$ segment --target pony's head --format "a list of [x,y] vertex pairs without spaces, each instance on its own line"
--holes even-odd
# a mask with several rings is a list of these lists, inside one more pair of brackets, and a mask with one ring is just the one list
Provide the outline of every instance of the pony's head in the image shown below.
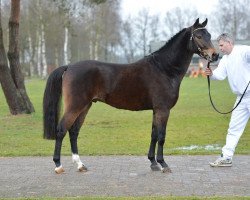
[[204,58],[210,62],[218,60],[218,58],[219,54],[217,53],[215,48],[211,41],[211,35],[207,30],[205,27],[207,24],[207,18],[203,23],[199,23],[199,17],[195,22],[190,28],[191,32],[189,47],[191,47],[189,49],[194,53],[195,53]]

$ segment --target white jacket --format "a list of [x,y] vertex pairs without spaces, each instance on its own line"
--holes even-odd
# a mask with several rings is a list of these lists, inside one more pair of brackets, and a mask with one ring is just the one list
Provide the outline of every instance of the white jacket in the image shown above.
[[[211,79],[219,80],[223,80],[227,77],[232,92],[238,95],[242,95],[246,87],[250,80],[250,46],[242,45],[235,45],[233,48],[232,52],[228,55],[224,55],[220,61],[218,66],[213,72],[213,76],[212,74]],[[247,90],[247,93],[250,93],[250,85]]]

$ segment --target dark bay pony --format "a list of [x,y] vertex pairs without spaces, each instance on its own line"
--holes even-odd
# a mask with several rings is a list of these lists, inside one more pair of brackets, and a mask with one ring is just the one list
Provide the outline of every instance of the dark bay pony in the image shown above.
[[[214,47],[211,42],[211,36],[205,27],[207,23],[207,19],[201,24],[198,18],[191,27],[185,28],[174,36],[160,49],[146,57],[134,63],[128,64],[114,64],[88,60],[79,62],[58,68],[53,71],[48,78],[43,100],[44,122],[44,139],[56,139],[53,160],[56,166],[55,173],[62,173],[64,170],[61,164],[60,157],[62,142],[68,130],[69,133],[73,161],[77,163],[79,171],[87,171],[86,167],[81,161],[78,154],[77,140],[80,129],[91,106],[92,102],[100,101],[110,105],[119,109],[125,109],[134,111],[145,110],[153,110],[153,119],[152,126],[151,141],[148,154],[148,158],[151,162],[151,169],[155,171],[160,169],[164,172],[170,172],[170,169],[164,160],[163,153],[166,131],[166,127],[171,108],[176,104],[178,98],[180,85],[183,78],[188,68],[194,53],[196,53],[210,61],[216,60],[218,56]],[[64,108],[64,113],[60,122],[58,115],[61,95],[63,96]],[[156,144],[158,143],[157,152],[155,157]]]

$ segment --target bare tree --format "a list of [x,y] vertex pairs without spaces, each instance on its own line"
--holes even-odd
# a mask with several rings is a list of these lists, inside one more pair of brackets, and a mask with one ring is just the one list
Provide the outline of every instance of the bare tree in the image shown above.
[[243,39],[247,38],[249,34],[246,30],[250,20],[249,19],[249,13],[250,9],[248,5],[250,1],[246,0],[236,0],[238,1],[230,0],[219,0],[216,9],[212,15],[211,17],[214,25],[213,27],[217,30],[218,33],[227,32],[231,33],[235,39]]
[[160,36],[159,30],[160,32],[160,25],[159,27],[160,23],[159,17],[158,15],[154,15],[153,17],[152,15],[150,22],[151,36],[151,40],[155,41],[159,40]]
[[121,45],[125,55],[125,57],[128,63],[130,63],[134,61],[135,59],[135,53],[137,46],[135,42],[135,38],[134,37],[135,33],[134,32],[134,28],[132,27],[133,21],[130,16],[123,22],[122,27],[122,36]]
[[[64,23],[64,37],[65,35],[64,44],[64,63],[73,62],[72,58],[79,57],[74,55],[72,55],[70,59],[69,57],[73,50],[77,54],[74,44],[72,43],[76,44],[75,40],[78,34],[75,34],[75,30],[79,30],[78,27],[73,27],[73,25],[79,25],[79,16],[83,17],[82,23],[84,24],[83,28],[88,32],[86,35],[88,38],[89,58],[97,60],[101,59],[106,60],[108,59],[109,52],[114,52],[113,47],[115,43],[119,40],[119,32],[115,30],[118,25],[119,17],[117,12],[119,5],[119,1],[111,0],[83,0],[79,1],[63,0],[54,0],[59,7],[61,11],[64,15],[62,15],[65,20]],[[112,31],[109,31],[111,22],[113,27]]]
[[74,2],[70,0],[55,0],[55,2],[59,7],[59,13],[60,11],[62,18],[63,16],[64,37],[64,44],[63,48],[64,60],[64,64],[67,64],[71,62],[70,55],[70,48],[69,44],[70,44],[69,40],[70,32],[70,16],[74,11],[76,7],[75,6],[75,2]]
[[[120,51],[118,51],[121,39],[120,35],[121,31],[120,2],[116,0],[80,0],[76,1],[66,0],[40,0],[34,1],[26,0],[22,0],[21,7],[20,36],[19,44],[20,48],[20,62],[24,71],[27,76],[44,77],[49,73],[57,66],[78,61],[82,59],[97,59],[107,61],[115,62],[120,55]],[[4,0],[5,4],[3,22],[9,21],[4,17],[9,15],[8,11],[8,1]],[[4,26],[4,35],[9,34]],[[3,43],[7,44],[6,39]]]
[[119,12],[118,14],[120,3],[119,1],[109,0],[107,0],[105,4],[100,4],[97,9],[95,21],[96,30],[97,38],[98,45],[96,51],[99,56],[99,59],[106,61],[115,61],[116,57],[116,51],[113,49],[119,44],[120,38],[120,26],[121,22]]
[[172,36],[177,32],[178,32],[183,29],[182,28],[190,25],[193,21],[199,17],[198,11],[193,8],[188,9],[184,9],[177,7],[176,7],[167,12],[165,18],[165,25],[166,29],[164,31],[164,35],[168,37]]
[[142,9],[139,13],[135,23],[136,25],[136,29],[139,31],[136,31],[138,35],[138,42],[139,46],[143,49],[143,56],[146,56],[147,54],[147,45],[149,44],[150,36],[150,17],[149,10],[147,9]]
[[[16,114],[29,113],[34,112],[33,106],[29,99],[28,95],[27,95],[24,83],[24,76],[23,76],[19,60],[19,48],[18,44],[19,30],[20,3],[20,0],[11,0],[11,10],[9,22],[9,46],[8,57],[10,65],[10,71],[9,69],[3,42],[2,27],[0,26],[0,71],[1,71],[0,75],[0,79],[1,85],[5,95],[11,114]],[[1,18],[0,19],[0,24],[1,26]],[[0,7],[1,9],[1,4]],[[1,11],[0,15],[1,16]]]
[[150,15],[149,10],[144,8],[144,9],[140,10],[138,14],[135,18],[131,18],[131,16],[130,16],[123,22],[122,27],[122,36],[121,45],[122,49],[124,52],[125,57],[128,62],[132,62],[139,57],[144,56],[146,56],[149,52],[150,51],[149,46],[149,42],[159,40],[160,36],[159,29],[160,31],[160,26],[159,16],[157,15]]
[[39,41],[41,54],[40,58],[41,56],[41,76],[42,78],[46,78],[48,74],[47,65],[46,54],[45,37],[45,21],[44,23],[41,7],[42,9],[42,4],[41,0],[39,0],[38,3],[39,12],[40,30],[41,34],[39,34]]
[[155,40],[159,40],[159,35],[160,37],[159,30],[159,26],[160,22],[159,20],[159,16],[155,15],[151,15],[148,9],[144,8],[144,9],[140,10],[137,16],[133,19],[130,17],[124,22],[122,32],[123,30],[123,35],[124,37],[122,43],[123,49],[125,53],[126,58],[130,63],[136,56],[145,56],[148,54],[149,50],[149,45],[150,41]]

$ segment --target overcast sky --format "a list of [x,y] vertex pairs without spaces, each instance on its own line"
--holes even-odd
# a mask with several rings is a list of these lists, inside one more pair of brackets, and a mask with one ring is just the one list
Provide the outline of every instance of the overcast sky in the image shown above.
[[218,0],[122,0],[121,6],[123,18],[129,15],[134,16],[141,10],[144,8],[149,9],[150,13],[150,14],[154,14],[165,15],[166,12],[171,9],[176,7],[189,8],[194,7],[196,8],[198,12],[209,15],[214,8]]
[[209,22],[207,27],[210,31],[213,39],[219,34],[215,32],[214,33],[214,29],[210,29],[211,24],[209,18],[210,20],[210,15],[212,11],[216,9],[216,5],[218,4],[218,0],[122,0],[121,3],[121,7],[122,17],[125,21],[129,15],[132,17],[136,17],[140,11],[144,8],[148,9],[151,15],[155,15],[156,14],[160,16],[160,23],[162,23],[164,18],[165,18],[166,12],[174,8],[179,7],[185,9],[189,8],[189,9],[193,7],[198,11],[196,12],[203,14],[203,16],[197,16],[200,18],[200,22],[203,22],[207,17]]

